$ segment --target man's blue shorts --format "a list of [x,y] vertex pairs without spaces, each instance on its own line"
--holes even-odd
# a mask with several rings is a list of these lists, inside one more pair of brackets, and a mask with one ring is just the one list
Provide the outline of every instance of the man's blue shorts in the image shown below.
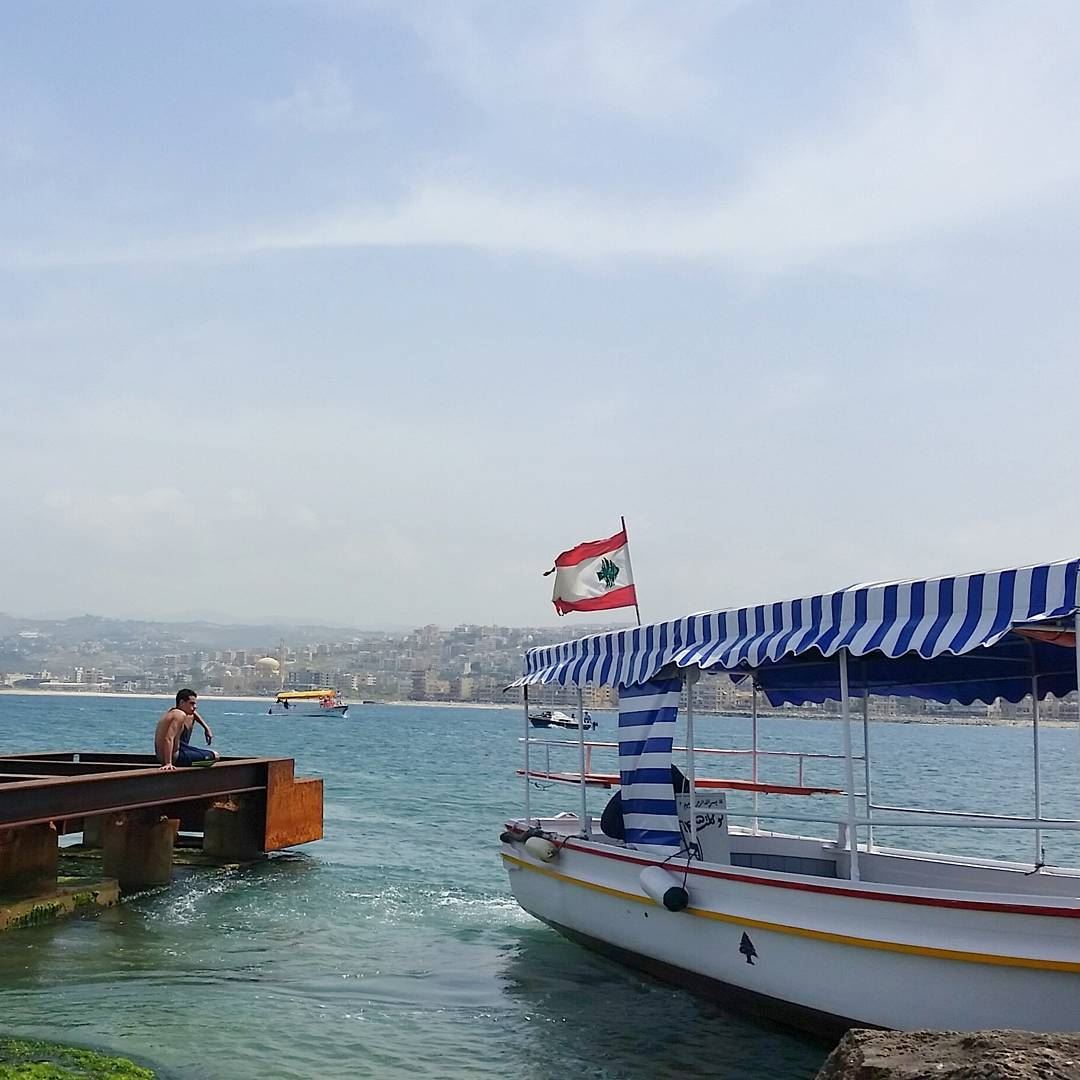
[[214,759],[215,755],[212,750],[202,748],[186,743],[182,743],[177,751],[176,762],[177,766],[189,766],[196,763]]

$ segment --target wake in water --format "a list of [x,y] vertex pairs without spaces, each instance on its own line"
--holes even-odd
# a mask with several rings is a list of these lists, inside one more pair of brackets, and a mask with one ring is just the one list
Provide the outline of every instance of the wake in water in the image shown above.
[[353,916],[366,920],[375,920],[397,926],[408,923],[491,929],[501,926],[515,926],[532,920],[508,894],[466,889],[458,886],[424,884],[417,887],[387,884],[376,890],[345,891],[342,896]]

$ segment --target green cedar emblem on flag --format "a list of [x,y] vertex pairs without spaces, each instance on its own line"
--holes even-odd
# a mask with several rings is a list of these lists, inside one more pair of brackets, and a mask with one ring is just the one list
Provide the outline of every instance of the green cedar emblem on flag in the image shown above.
[[604,558],[601,563],[597,576],[599,580],[603,585],[605,589],[610,589],[614,586],[620,571],[619,567],[610,559]]

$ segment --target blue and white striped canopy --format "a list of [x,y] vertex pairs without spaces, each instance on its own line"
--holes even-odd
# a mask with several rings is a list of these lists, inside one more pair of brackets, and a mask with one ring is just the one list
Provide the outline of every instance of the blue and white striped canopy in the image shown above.
[[1029,641],[1009,632],[1019,626],[1071,615],[1078,610],[1077,580],[1080,558],[1039,565],[949,577],[861,585],[806,598],[692,615],[681,619],[595,635],[527,651],[524,674],[514,686],[552,682],[568,685],[635,685],[651,678],[668,664],[742,674],[752,671],[773,704],[819,701],[838,697],[838,664],[822,662],[843,650],[860,661],[849,664],[852,689],[949,701],[1018,700],[1031,690],[1031,675],[1039,676],[1039,692],[1061,695],[1077,687],[1073,651]]

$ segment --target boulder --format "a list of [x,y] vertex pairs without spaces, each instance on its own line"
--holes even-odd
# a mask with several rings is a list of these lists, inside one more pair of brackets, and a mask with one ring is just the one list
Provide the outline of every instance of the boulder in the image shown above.
[[1080,1034],[1042,1034],[1003,1030],[971,1032],[927,1031],[901,1032],[856,1029],[848,1031],[818,1072],[816,1080],[1080,1080]]

